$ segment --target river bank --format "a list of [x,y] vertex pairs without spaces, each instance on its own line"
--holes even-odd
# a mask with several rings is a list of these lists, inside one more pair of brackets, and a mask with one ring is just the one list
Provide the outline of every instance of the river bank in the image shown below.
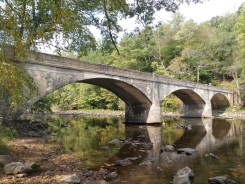
[[[73,115],[86,116],[90,116],[113,117],[123,117],[124,115],[124,111],[120,111],[104,110],[86,110],[80,111],[82,110],[78,110],[76,111],[53,111],[52,115],[53,114],[62,115]],[[232,118],[245,119],[245,111],[232,111],[228,112],[213,112],[213,117],[218,118],[230,119]],[[183,114],[182,114],[175,112],[164,112],[162,113],[163,117],[183,117]]]
[[[22,121],[13,122],[7,126],[10,127],[18,134],[18,138],[7,142],[6,145],[8,149],[6,153],[3,154],[8,156],[7,157],[0,154],[0,184],[13,184],[17,183],[22,184],[34,184],[67,183],[61,181],[67,177],[74,176],[84,183],[90,183],[105,184],[106,182],[103,178],[98,172],[92,172],[86,167],[82,164],[87,158],[79,158],[74,154],[72,149],[70,153],[65,153],[60,146],[52,142],[52,135],[49,134],[47,130],[47,124],[40,122]],[[4,174],[3,162],[7,162],[11,163],[15,162],[24,163],[31,163],[36,165],[34,166],[38,166],[36,170],[31,171],[27,173],[23,173],[14,175],[8,175]]]

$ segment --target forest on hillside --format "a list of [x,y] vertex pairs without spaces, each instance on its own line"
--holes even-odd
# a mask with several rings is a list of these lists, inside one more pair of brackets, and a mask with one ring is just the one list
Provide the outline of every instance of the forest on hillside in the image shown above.
[[[124,35],[119,44],[118,49],[119,53],[115,50],[113,45],[102,42],[98,44],[96,49],[89,51],[86,55],[80,56],[80,59],[87,61],[145,72],[154,73],[163,76],[202,83],[232,89],[237,92],[236,93],[244,101],[245,97],[244,88],[245,70],[244,39],[245,29],[243,25],[245,24],[245,8],[240,8],[236,13],[223,16],[213,17],[211,20],[198,24],[191,20],[186,20],[181,14],[176,13],[169,22],[160,24],[155,27],[149,27]],[[109,109],[118,110],[123,109],[123,102],[111,92],[97,86],[82,84],[71,84],[60,89],[47,96],[35,105],[32,109],[36,110],[44,108],[49,109],[53,106],[62,110],[93,109]],[[175,110],[175,106],[178,106],[180,102],[172,96],[166,99],[163,105],[170,110]],[[68,57],[78,57],[71,53],[64,56]],[[242,101],[237,102],[242,104]]]

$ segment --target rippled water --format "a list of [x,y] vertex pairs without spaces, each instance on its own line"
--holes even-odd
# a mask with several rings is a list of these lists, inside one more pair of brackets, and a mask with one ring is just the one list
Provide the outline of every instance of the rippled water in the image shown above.
[[[53,136],[53,140],[61,146],[68,152],[74,152],[79,157],[85,160],[83,164],[94,170],[98,170],[102,167],[111,170],[116,170],[119,175],[113,180],[108,182],[115,183],[156,183],[167,184],[171,182],[175,173],[180,169],[186,166],[190,167],[194,171],[195,175],[193,183],[198,184],[207,183],[208,178],[221,175],[240,183],[245,183],[245,178],[244,121],[240,120],[206,119],[182,119],[172,118],[164,119],[162,125],[154,126],[126,125],[122,123],[123,119],[115,118],[81,117],[73,116],[52,116],[49,120],[50,130]],[[168,144],[173,145],[175,149],[182,148],[194,148],[197,150],[193,155],[189,156],[175,152],[161,152],[161,148]],[[141,155],[140,159],[133,161],[131,165],[127,166],[116,166],[114,161],[130,157],[137,157]],[[109,140],[120,139],[125,140],[129,140],[136,143],[136,145],[121,143],[113,145],[108,145]],[[205,154],[213,153],[221,159],[215,160],[205,155]],[[182,125],[191,125],[191,130],[185,130],[182,128],[175,128]],[[152,143],[152,149],[147,149],[143,148],[144,143]],[[106,146],[110,148],[105,151],[100,148]]]

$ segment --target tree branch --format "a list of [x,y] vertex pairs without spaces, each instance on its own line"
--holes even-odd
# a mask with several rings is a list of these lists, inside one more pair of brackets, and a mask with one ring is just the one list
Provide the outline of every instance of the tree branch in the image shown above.
[[112,25],[111,24],[112,22],[108,14],[106,6],[106,3],[105,0],[103,6],[105,15],[108,22],[109,35],[112,42],[114,46],[117,51],[117,52],[120,56],[120,53],[118,49],[115,41],[112,34]]
[[17,14],[20,19],[23,19],[20,13],[15,10],[11,4],[11,3],[8,2],[8,0],[5,0],[6,4],[10,7],[11,10]]

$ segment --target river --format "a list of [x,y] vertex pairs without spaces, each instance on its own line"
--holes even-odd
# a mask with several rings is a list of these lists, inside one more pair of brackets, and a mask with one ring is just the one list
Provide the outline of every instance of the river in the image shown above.
[[[193,170],[195,176],[192,182],[196,184],[208,183],[208,178],[216,176],[224,176],[239,183],[245,183],[245,152],[244,129],[245,121],[237,119],[196,119],[164,118],[162,124],[153,126],[135,125],[125,125],[122,118],[96,117],[64,116],[52,116],[48,118],[49,126],[49,130],[52,135],[52,140],[55,144],[59,144],[66,152],[73,152],[83,160],[82,164],[92,170],[98,171],[102,168],[106,169],[111,172],[115,170],[118,175],[114,178],[105,179],[110,183],[132,183],[155,184],[159,183],[163,184],[167,184],[171,182],[176,172],[183,167],[187,166]],[[192,155],[180,154],[176,152],[167,152],[162,149],[167,145],[173,145],[175,149],[182,148],[193,148],[197,150]],[[117,166],[115,161],[134,157],[138,158],[131,161],[131,164],[126,166]],[[119,142],[115,144],[108,144],[108,142],[117,139]],[[213,159],[208,155],[212,153],[220,159]]]

